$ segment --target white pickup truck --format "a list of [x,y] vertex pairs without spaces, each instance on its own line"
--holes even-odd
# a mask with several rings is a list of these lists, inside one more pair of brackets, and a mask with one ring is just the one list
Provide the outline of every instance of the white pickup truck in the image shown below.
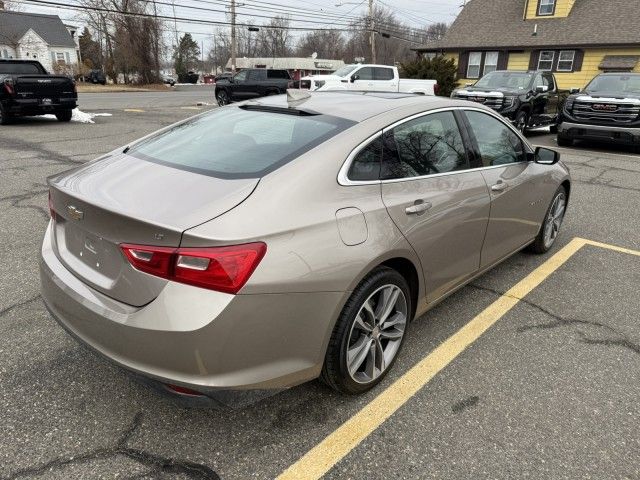
[[426,80],[400,79],[397,67],[371,64],[353,64],[346,65],[329,75],[319,75],[307,76],[300,79],[300,88],[307,88],[312,91],[343,90],[413,93],[427,95],[435,95],[438,91],[438,85],[436,80]]

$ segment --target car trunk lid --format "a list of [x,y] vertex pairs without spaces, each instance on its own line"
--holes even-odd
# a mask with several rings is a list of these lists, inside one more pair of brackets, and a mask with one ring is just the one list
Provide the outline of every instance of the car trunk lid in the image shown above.
[[134,306],[142,306],[153,300],[166,284],[166,280],[133,269],[118,246],[123,243],[172,247],[178,247],[184,231],[218,216],[235,207],[251,194],[259,179],[222,179],[177,169],[135,158],[125,154],[116,154],[106,159],[88,164],[75,171],[49,179],[52,208],[56,211],[53,234],[54,250],[59,259],[77,276],[97,290],[115,299]]
[[68,97],[76,95],[73,81],[69,78],[64,76],[42,75],[20,75],[15,78],[14,85],[15,93],[19,98],[46,97],[51,99],[53,103],[57,103],[56,99],[60,97]]

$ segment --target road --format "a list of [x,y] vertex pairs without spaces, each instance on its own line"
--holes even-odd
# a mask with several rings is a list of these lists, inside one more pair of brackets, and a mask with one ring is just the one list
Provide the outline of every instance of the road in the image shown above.
[[213,86],[198,86],[185,91],[175,91],[112,93],[80,93],[78,100],[79,108],[84,111],[136,109],[153,109],[184,106],[195,106],[198,102],[215,103],[214,90]]
[[[119,98],[111,104],[112,117],[98,117],[95,124],[64,124],[44,119],[31,119],[0,129],[0,332],[0,479],[76,479],[99,478],[176,479],[267,479],[276,477],[384,392],[401,406],[351,450],[347,441],[336,443],[333,454],[345,455],[327,473],[326,478],[346,479],[431,478],[495,478],[640,479],[640,430],[640,335],[639,314],[640,256],[588,244],[563,262],[546,270],[544,280],[510,310],[502,312],[490,328],[408,399],[393,389],[393,382],[502,298],[503,293],[526,279],[576,237],[640,251],[640,157],[625,149],[603,152],[593,145],[563,150],[563,160],[570,166],[574,181],[568,213],[558,244],[548,256],[518,254],[464,288],[412,324],[406,344],[391,374],[373,391],[361,397],[339,396],[316,381],[299,386],[244,409],[224,412],[203,408],[186,408],[134,381],[130,376],[78,345],[50,317],[39,298],[38,250],[48,219],[46,177],[77,165],[197,111],[183,108],[194,99],[175,96],[168,107],[137,95]],[[311,453],[308,465],[323,471],[322,457]],[[553,145],[552,135],[535,135],[533,142]],[[122,105],[131,101],[143,112],[125,112]]]

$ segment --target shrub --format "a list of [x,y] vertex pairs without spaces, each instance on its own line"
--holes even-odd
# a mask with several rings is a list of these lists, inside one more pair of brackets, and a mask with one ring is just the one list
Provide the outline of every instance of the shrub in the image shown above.
[[439,88],[438,95],[448,97],[456,86],[457,65],[453,59],[447,59],[442,56],[437,56],[431,59],[426,58],[414,60],[400,65],[401,77],[415,79],[428,79],[437,80]]

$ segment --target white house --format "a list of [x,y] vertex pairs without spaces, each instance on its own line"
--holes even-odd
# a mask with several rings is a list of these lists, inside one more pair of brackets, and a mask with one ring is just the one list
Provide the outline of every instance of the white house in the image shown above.
[[31,59],[37,59],[49,71],[62,71],[74,69],[79,63],[79,49],[77,29],[71,26],[66,26],[58,16],[0,10],[0,58]]

